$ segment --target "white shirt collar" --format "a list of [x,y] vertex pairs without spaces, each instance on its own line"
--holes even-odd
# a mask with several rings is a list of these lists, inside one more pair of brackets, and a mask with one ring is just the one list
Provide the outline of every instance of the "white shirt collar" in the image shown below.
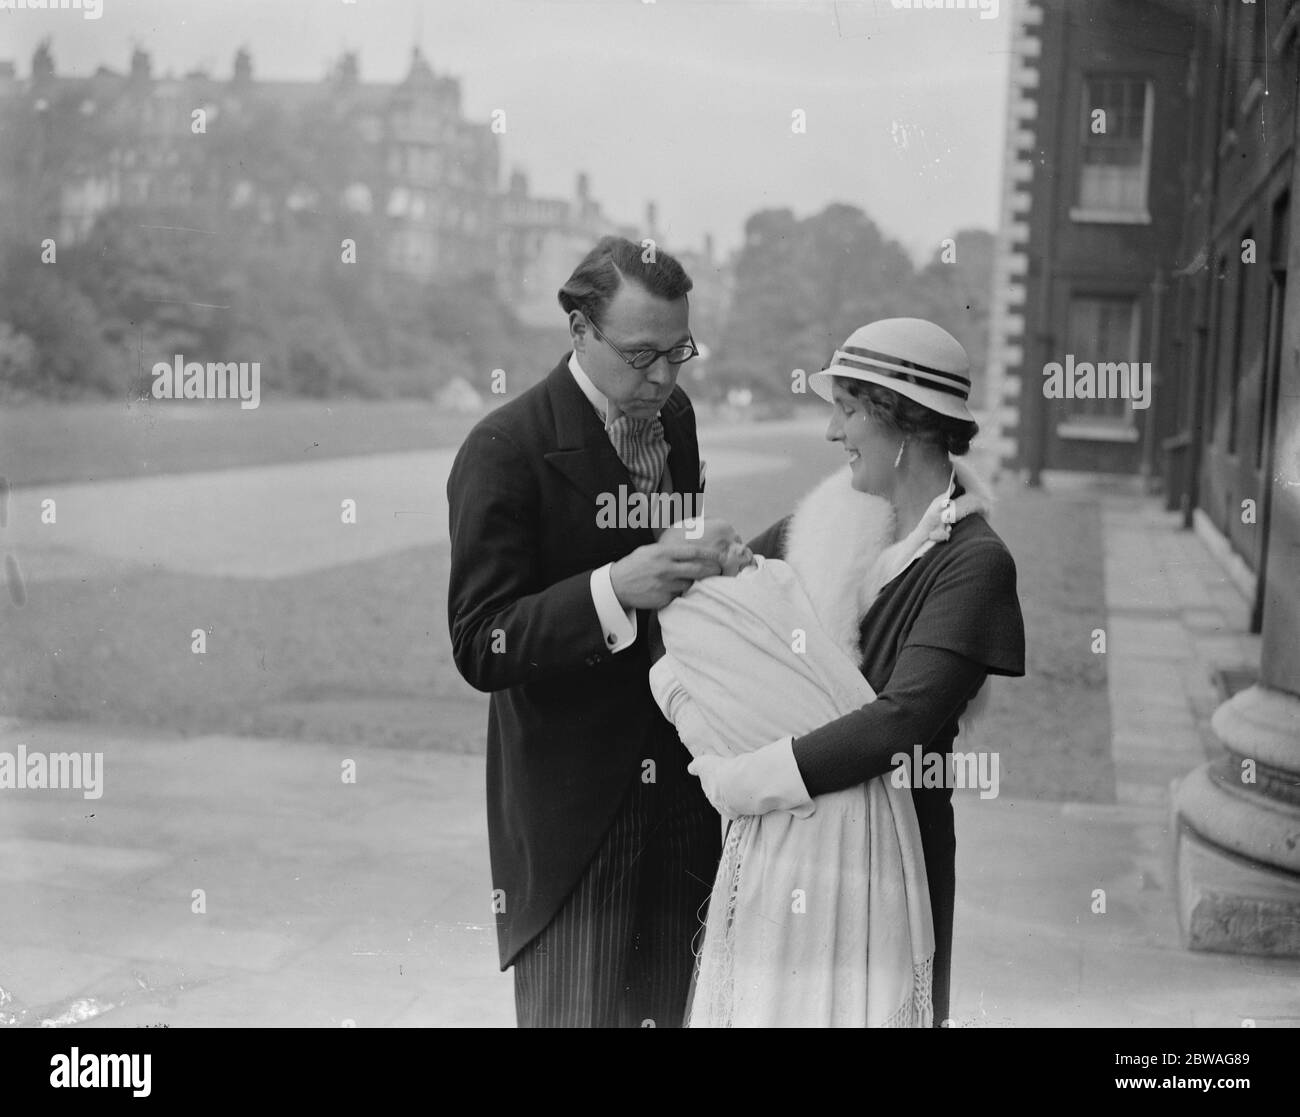
[[611,415],[609,402],[606,396],[599,391],[582,368],[576,357],[576,352],[572,352],[569,359],[568,366],[574,379],[601,419],[607,430],[611,421],[617,417],[617,413]]

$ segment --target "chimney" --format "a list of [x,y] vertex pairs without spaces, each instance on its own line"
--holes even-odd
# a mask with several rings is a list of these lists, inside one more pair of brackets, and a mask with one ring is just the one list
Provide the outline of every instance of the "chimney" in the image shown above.
[[31,75],[33,85],[39,86],[54,77],[55,70],[51,49],[51,39],[47,36],[38,45],[32,56]]
[[359,61],[357,51],[348,51],[342,55],[336,67],[336,78],[340,86],[346,89],[352,89],[357,85],[359,78]]
[[132,52],[130,67],[130,80],[132,84],[141,85],[150,84],[152,67],[150,55],[137,45]]
[[250,85],[252,80],[252,69],[251,56],[247,48],[241,47],[235,55],[233,73],[233,84],[241,88]]

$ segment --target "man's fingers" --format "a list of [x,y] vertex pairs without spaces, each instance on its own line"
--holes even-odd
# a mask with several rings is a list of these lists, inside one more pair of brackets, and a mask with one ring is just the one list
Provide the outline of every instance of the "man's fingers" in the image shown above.
[[712,548],[680,542],[671,542],[660,545],[672,560],[680,562],[708,562],[719,563],[717,551]]
[[704,578],[720,574],[722,569],[720,562],[715,559],[712,563],[708,563],[700,561],[675,563],[672,572],[674,577],[685,579],[692,582]]
[[681,577],[701,577],[701,575],[689,575],[685,572],[701,570],[707,573],[722,573],[723,567],[723,558],[715,551],[704,551],[696,557],[687,559],[673,559],[671,569],[674,574]]

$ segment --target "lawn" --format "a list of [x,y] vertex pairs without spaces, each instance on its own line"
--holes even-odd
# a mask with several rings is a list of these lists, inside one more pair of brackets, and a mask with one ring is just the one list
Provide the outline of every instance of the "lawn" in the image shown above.
[[229,401],[123,402],[40,403],[0,410],[0,476],[13,485],[88,481],[315,460],[392,451],[418,450],[459,444],[475,418],[443,411],[426,401],[383,401],[274,399],[246,411]]
[[[447,548],[422,547],[347,566],[271,581],[200,577],[160,571],[106,570],[101,577],[44,582],[22,607],[0,603],[0,714],[155,728],[190,736],[217,732],[340,742],[361,750],[374,745],[481,752],[487,700],[461,682],[451,662],[445,611]],[[1104,617],[1102,537],[1097,502],[1087,497],[1053,497],[1003,480],[1001,506],[993,521],[1017,560],[1028,641],[1028,679],[996,680],[981,742],[1000,751],[1003,796],[1088,801],[1114,801],[1104,657],[1090,654],[1090,632]],[[367,404],[295,404],[237,417],[154,420],[120,409],[65,408],[6,415],[0,461],[11,484],[278,461],[294,454],[331,456],[455,444],[467,420],[435,414],[427,405]],[[709,485],[706,511],[729,517],[748,536],[786,512],[801,493],[842,460],[807,424],[756,424],[702,432],[702,452],[721,445],[788,457],[791,468],[780,473],[719,478]],[[206,655],[191,654],[189,633],[197,626],[210,630]]]

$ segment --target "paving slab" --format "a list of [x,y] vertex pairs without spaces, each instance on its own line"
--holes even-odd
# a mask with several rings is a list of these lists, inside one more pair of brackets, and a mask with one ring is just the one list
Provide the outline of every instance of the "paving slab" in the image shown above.
[[[1181,947],[1174,909],[1166,814],[1160,805],[1114,806],[980,800],[959,793],[954,797],[958,846],[952,1017],[958,1026],[1240,1027],[1246,1017],[1280,1026],[1300,1026],[1300,962],[1191,952]],[[1105,911],[1098,910],[1097,890],[1104,892]]]
[[[219,735],[190,738],[91,725],[0,719],[0,748],[104,753],[104,795],[92,801],[75,792],[0,790],[0,988],[13,998],[0,1011],[22,1024],[82,1020],[78,1026],[511,1026],[514,1018],[512,977],[499,973],[491,920],[482,756]],[[1205,722],[1220,698],[1211,682],[1215,668],[1257,663],[1259,641],[1244,634],[1249,607],[1196,537],[1141,498],[1103,496],[1108,654],[1106,661],[1117,803],[1090,804],[957,796],[958,873],[952,1016],[959,1026],[1242,1026],[1300,1026],[1300,962],[1189,952],[1182,947],[1175,914],[1168,828],[1169,784],[1215,750]],[[47,558],[59,577],[139,562],[260,579],[367,556],[365,547],[400,548],[446,531],[434,507],[404,507],[413,491],[427,501],[437,455],[382,455],[322,471],[321,463],[279,475],[257,497],[279,517],[248,508],[255,493],[225,475],[186,475],[182,486],[158,489],[159,508],[93,484],[60,490],[60,534],[40,534],[30,520],[41,486],[17,493],[9,526],[25,516],[24,555]],[[359,551],[333,537],[315,556],[312,542],[338,530],[337,500],[344,485],[365,496],[363,507],[395,513],[383,530],[358,534]],[[726,447],[710,455],[710,477],[753,472],[762,458]],[[246,516],[237,546],[221,539],[231,516]],[[178,524],[217,548],[175,543]],[[204,912],[193,911],[195,888],[204,889]],[[196,495],[187,509],[174,500],[177,491]],[[341,776],[355,761],[356,782]]]
[[[105,835],[82,825],[39,824],[39,792],[31,792],[25,813],[0,812],[0,847],[39,866],[96,867],[92,881],[34,874],[6,894],[0,939],[12,948],[0,955],[0,986],[50,1019],[79,999],[107,1007],[83,1026],[344,1025],[510,1026],[513,1022],[512,978],[499,973],[489,914],[482,758],[391,750],[370,750],[356,811],[340,811],[338,797],[314,780],[319,745],[210,737],[197,758],[185,743],[156,738],[112,742],[120,761],[119,792],[136,796],[137,782],[176,787],[183,772],[201,789],[187,797],[191,828],[169,827],[165,841],[149,836],[152,811],[168,812],[165,797],[137,797],[131,811],[104,815]],[[1165,868],[1164,806],[1135,809],[979,798],[957,793],[958,895],[952,1016],[961,1026],[1227,1023],[1243,1012],[1278,1020],[1297,1014],[1300,964],[1191,954],[1180,948]],[[206,822],[229,809],[223,767],[238,756],[244,779],[285,792],[297,805],[272,831],[248,824],[223,833],[239,884],[212,877],[205,917],[190,913],[188,888],[210,850]],[[103,733],[34,724],[23,729],[32,747]],[[1091,911],[1098,888],[1106,890],[1106,913]],[[36,826],[47,833],[35,840],[15,831]]]
[[[373,748],[357,759],[357,783],[341,783],[339,748],[312,743],[211,736],[191,741],[65,724],[8,721],[0,737],[7,750],[19,739],[32,751],[96,750],[105,752],[105,792],[88,824],[83,805],[41,790],[1,791],[0,846],[4,901],[0,908],[0,988],[10,992],[29,1025],[58,1016],[77,1000],[100,1005],[94,1025],[128,1024],[333,1026],[350,1017],[360,1026],[391,1023],[421,1001],[423,1023],[513,1024],[513,985],[497,971],[495,933],[491,926],[482,758]],[[195,888],[204,889],[204,912],[192,911]]]

